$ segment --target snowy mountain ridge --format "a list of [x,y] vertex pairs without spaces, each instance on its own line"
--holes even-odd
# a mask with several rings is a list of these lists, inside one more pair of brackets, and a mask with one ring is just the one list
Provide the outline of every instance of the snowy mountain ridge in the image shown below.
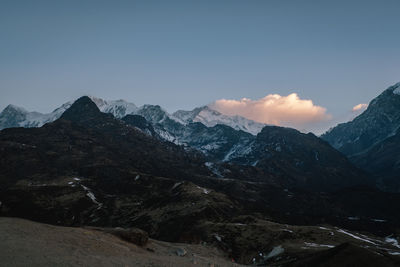
[[100,110],[101,111],[105,113],[110,113],[114,115],[114,117],[119,118],[119,119],[127,115],[132,114],[136,114],[139,108],[134,104],[121,99],[119,100],[115,100],[107,101],[97,97],[89,96],[91,100],[95,103]]
[[[138,108],[135,104],[122,100],[104,100],[100,98],[89,96],[91,100],[95,103],[102,112],[111,114],[120,119],[127,115],[141,115],[148,121],[154,124],[177,124],[186,125],[189,123],[200,122],[209,127],[213,127],[219,124],[229,126],[237,130],[241,130],[255,135],[261,131],[265,124],[255,122],[240,116],[227,116],[206,106],[196,108],[191,111],[186,111],[180,110],[172,114],[170,114],[158,105],[144,105]],[[8,105],[0,114],[0,129],[15,127],[40,127],[45,124],[53,121],[59,118],[65,110],[69,108],[74,101],[69,101],[50,113],[45,114],[37,112],[30,112],[21,107],[13,105]],[[160,133],[161,135],[168,136],[167,140],[171,139],[171,135],[164,133]]]
[[259,133],[266,124],[259,123],[245,118],[240,116],[230,116],[222,114],[218,111],[214,110],[207,106],[202,107],[196,108],[191,111],[186,111],[180,110],[172,114],[177,117],[184,121],[189,122],[200,122],[209,127],[213,127],[218,124],[226,125],[231,127],[237,130],[241,130],[256,135]]
[[71,106],[73,102],[72,101],[64,104],[50,113],[45,114],[37,112],[30,112],[20,107],[11,104],[6,107],[0,114],[0,129],[16,127],[40,127],[45,124],[53,121],[59,118],[65,110],[66,110]]

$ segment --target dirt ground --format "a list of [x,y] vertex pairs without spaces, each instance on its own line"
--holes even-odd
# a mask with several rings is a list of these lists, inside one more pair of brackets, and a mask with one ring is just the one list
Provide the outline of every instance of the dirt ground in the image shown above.
[[[150,239],[146,247],[140,247],[124,241],[113,235],[98,231],[82,228],[61,227],[38,223],[22,219],[0,217],[0,266],[8,267],[13,266],[210,266],[241,266],[235,263],[230,262],[226,255],[214,247],[203,245],[194,245],[163,242]],[[185,256],[178,256],[176,252],[180,247],[187,252]]]

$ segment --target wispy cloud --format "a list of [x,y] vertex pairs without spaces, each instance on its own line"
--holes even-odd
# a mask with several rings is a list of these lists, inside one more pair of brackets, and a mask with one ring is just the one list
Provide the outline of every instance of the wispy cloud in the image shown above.
[[271,94],[257,100],[253,100],[246,98],[239,100],[232,100],[224,99],[218,100],[211,104],[210,107],[224,114],[231,115],[239,115],[255,121],[263,123],[296,128],[300,130],[310,130],[313,128],[313,124],[318,124],[327,121],[331,119],[331,115],[327,114],[326,108],[314,104],[312,100],[302,99],[295,93],[293,93],[286,96],[282,96],[278,94]]
[[352,110],[354,112],[360,112],[360,113],[366,109],[367,109],[368,105],[369,104],[365,104],[361,103],[363,104],[359,104],[353,107]]

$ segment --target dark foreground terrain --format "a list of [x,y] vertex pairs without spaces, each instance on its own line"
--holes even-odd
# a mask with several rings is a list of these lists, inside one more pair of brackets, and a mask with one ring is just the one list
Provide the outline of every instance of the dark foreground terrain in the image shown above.
[[[229,259],[227,254],[217,246],[209,243],[191,244],[165,242],[149,239],[142,247],[124,240],[100,228],[76,228],[55,226],[33,222],[21,219],[2,217],[0,221],[0,234],[2,238],[0,245],[0,266],[242,266]],[[398,244],[389,243],[394,240],[367,236],[332,227],[306,227],[281,225],[269,222],[264,224],[264,231],[260,238],[273,237],[277,245],[269,251],[260,251],[258,257],[254,258],[253,264],[258,265],[263,258],[263,266],[316,266],[400,266],[400,248]],[[225,226],[218,225],[213,229],[220,234],[215,234],[216,240],[224,241],[223,228],[245,229],[250,226],[237,223]]]
[[[240,266],[236,264],[230,263],[223,253],[216,249],[208,246],[171,243],[150,239],[145,246],[141,247],[121,239],[111,234],[91,229],[63,227],[42,224],[20,219],[2,217],[0,221],[0,234],[2,238],[0,245],[0,266],[116,266],[209,266],[213,264],[217,266]],[[178,256],[177,251],[183,248],[186,252],[186,256]]]

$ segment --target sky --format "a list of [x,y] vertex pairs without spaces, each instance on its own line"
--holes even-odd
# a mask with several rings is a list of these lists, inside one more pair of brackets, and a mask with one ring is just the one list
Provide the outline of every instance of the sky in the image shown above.
[[10,103],[40,112],[49,112],[64,103],[83,95],[90,95],[106,99],[123,99],[138,104],[159,104],[170,112],[180,109],[188,110],[208,104],[225,113],[242,115],[259,121],[320,132],[340,121],[348,120],[363,110],[367,103],[392,84],[400,81],[400,1],[394,0],[364,1],[250,0],[175,1],[69,0],[46,1],[0,0],[0,111]]

